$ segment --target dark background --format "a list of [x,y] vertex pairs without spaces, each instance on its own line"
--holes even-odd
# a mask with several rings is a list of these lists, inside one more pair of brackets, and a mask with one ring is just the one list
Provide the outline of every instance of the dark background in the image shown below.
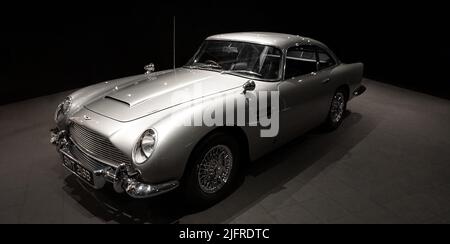
[[212,34],[242,31],[267,31],[297,34],[320,40],[326,44],[345,62],[361,61],[365,63],[365,73],[366,77],[450,99],[450,85],[446,74],[450,63],[449,39],[446,35],[449,29],[447,7],[432,2],[413,4],[376,1],[372,3],[364,1],[357,3],[340,1],[336,3],[320,1],[264,2],[246,3],[242,2],[211,2],[204,4],[161,4],[137,2],[122,4],[97,2],[75,6],[73,2],[36,4],[22,2],[1,9],[0,52],[0,104],[67,90],[110,79],[141,73],[145,64],[153,62],[158,70],[172,68],[173,16],[176,16],[176,65],[181,66],[192,56],[204,38]]

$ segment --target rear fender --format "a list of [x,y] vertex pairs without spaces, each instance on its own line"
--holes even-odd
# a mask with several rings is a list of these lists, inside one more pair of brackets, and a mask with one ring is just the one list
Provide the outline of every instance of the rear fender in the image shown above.
[[353,98],[353,93],[356,89],[360,87],[363,75],[363,71],[364,67],[363,63],[354,63],[350,64],[342,64],[334,68],[331,72],[332,81],[333,80],[338,82],[334,83],[340,86],[345,84],[349,86],[350,89],[349,94],[349,99]]

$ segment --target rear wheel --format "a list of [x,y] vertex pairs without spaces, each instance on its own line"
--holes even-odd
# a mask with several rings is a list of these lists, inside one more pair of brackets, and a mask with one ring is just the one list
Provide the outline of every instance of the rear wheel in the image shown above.
[[328,116],[325,122],[326,129],[331,130],[336,129],[342,122],[347,105],[347,97],[346,92],[342,89],[338,89],[340,90],[337,90],[332,99]]
[[238,180],[241,157],[240,150],[238,146],[238,142],[234,137],[221,132],[213,134],[201,142],[194,151],[185,173],[184,182],[184,193],[189,203],[199,206],[208,205],[216,202],[227,196],[235,187]]

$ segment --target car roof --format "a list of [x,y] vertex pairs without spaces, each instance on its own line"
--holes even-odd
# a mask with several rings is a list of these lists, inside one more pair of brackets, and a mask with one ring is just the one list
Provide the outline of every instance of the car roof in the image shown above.
[[316,45],[328,49],[324,44],[311,38],[288,34],[268,32],[237,32],[235,33],[218,34],[209,37],[205,40],[227,40],[232,41],[247,42],[259,44],[272,46],[284,49],[288,48],[298,43],[298,45]]

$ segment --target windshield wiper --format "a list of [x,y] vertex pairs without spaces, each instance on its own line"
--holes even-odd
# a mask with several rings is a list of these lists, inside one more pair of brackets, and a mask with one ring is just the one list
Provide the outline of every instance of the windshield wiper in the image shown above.
[[205,64],[207,63],[196,63],[199,65],[196,65],[196,66],[204,68],[217,68],[221,69],[222,67],[220,65],[211,63]]
[[206,69],[210,70],[215,68],[216,69],[220,69],[222,68],[218,65],[212,64],[197,63],[194,65],[188,65],[184,67],[195,69]]
[[262,76],[262,74],[252,71],[248,70],[228,70],[226,71],[222,71],[221,74],[228,74],[239,73],[243,73],[259,77],[261,78]]
[[199,66],[191,65],[187,65],[183,66],[183,67],[191,69],[199,69],[200,67]]

